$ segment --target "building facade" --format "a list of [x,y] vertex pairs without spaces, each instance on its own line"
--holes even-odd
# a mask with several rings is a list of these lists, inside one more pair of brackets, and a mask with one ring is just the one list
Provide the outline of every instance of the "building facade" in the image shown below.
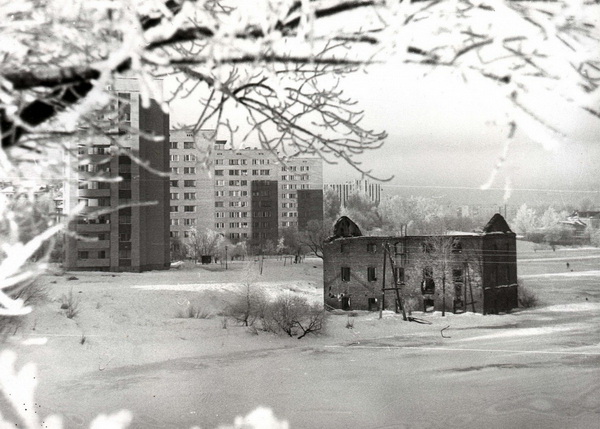
[[298,230],[306,230],[310,221],[316,221],[322,224],[324,216],[323,191],[322,189],[302,189],[298,191]]
[[500,214],[495,214],[481,233],[434,236],[375,237],[371,236],[334,237],[325,244],[323,250],[324,272],[324,301],[327,307],[348,310],[378,310],[381,304],[385,309],[396,309],[399,305],[394,287],[397,287],[405,308],[424,311],[441,310],[458,312],[471,311],[486,314],[506,312],[518,306],[516,237]]
[[336,192],[340,199],[342,206],[346,206],[347,201],[350,196],[356,193],[362,194],[368,197],[370,201],[380,204],[381,198],[381,184],[372,182],[363,178],[362,180],[358,180],[348,181],[344,183],[330,183],[325,185],[325,188],[333,189]]
[[[294,158],[283,163],[271,151],[251,148],[237,149],[230,148],[226,141],[218,140],[210,148],[209,130],[204,137],[194,142],[193,133],[184,131],[171,131],[171,235],[185,239],[187,231],[196,225],[214,230],[234,242],[245,241],[259,243],[276,238],[282,228],[297,228],[299,215],[298,192],[304,190],[323,190],[323,175],[322,160],[315,158]],[[266,192],[262,187],[266,186],[268,181],[269,202],[277,204],[266,212],[274,218],[266,220],[263,216],[255,219],[255,214],[262,214],[263,210],[254,210],[253,204],[265,204],[252,195],[253,187],[262,188],[256,192]],[[196,186],[196,191],[180,186],[186,179]],[[197,163],[202,159],[206,159],[206,166]],[[276,185],[277,199],[272,193]],[[192,156],[196,156],[195,165]],[[270,231],[266,231],[266,223]]]
[[[64,189],[64,214],[71,214],[78,204],[83,204],[83,209],[69,227],[77,235],[67,235],[65,242],[65,268],[71,270],[141,271],[157,269],[168,269],[170,265],[169,242],[169,179],[165,176],[158,175],[134,162],[123,151],[130,151],[136,157],[148,163],[153,170],[169,172],[169,155],[168,142],[169,118],[154,101],[147,109],[142,106],[136,79],[120,78],[113,83],[111,90],[115,92],[120,119],[118,128],[113,130],[120,148],[108,137],[101,136],[91,145],[78,145],[78,159],[69,156],[67,160],[66,182]],[[145,136],[163,136],[165,141],[159,142],[145,138]],[[140,133],[129,133],[128,128],[139,129]],[[121,181],[107,181],[101,179],[112,179],[121,176]],[[89,160],[90,164],[83,164],[80,160]]]

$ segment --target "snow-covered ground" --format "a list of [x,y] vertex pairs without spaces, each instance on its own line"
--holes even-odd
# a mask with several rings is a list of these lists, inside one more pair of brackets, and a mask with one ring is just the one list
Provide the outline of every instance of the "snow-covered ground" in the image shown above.
[[[18,366],[33,360],[39,366],[37,402],[40,414],[62,413],[67,427],[85,427],[95,415],[127,408],[134,413],[133,428],[213,428],[261,405],[271,408],[277,417],[288,421],[293,428],[589,428],[600,427],[600,274],[586,274],[586,278],[570,275],[563,261],[527,261],[518,265],[528,287],[534,289],[544,304],[538,308],[505,315],[483,316],[479,314],[414,314],[432,324],[409,323],[389,311],[380,320],[377,313],[356,312],[355,316],[330,314],[324,333],[299,340],[251,330],[234,324],[218,315],[244,283],[264,289],[272,298],[279,293],[294,293],[318,302],[322,295],[322,262],[308,259],[304,264],[283,265],[283,261],[266,260],[262,277],[257,274],[256,264],[233,263],[227,271],[219,267],[188,266],[176,271],[135,274],[69,273],[44,277],[52,301],[38,308],[6,346],[18,351]],[[558,251],[523,252],[523,259],[561,258],[568,253],[577,272],[596,271],[593,258],[576,259],[597,254],[597,250]],[[81,301],[79,316],[68,320],[60,309],[60,296],[71,291]],[[207,319],[190,319],[177,317],[189,302],[207,311]],[[46,345],[23,345],[23,341],[37,342],[46,337]]]

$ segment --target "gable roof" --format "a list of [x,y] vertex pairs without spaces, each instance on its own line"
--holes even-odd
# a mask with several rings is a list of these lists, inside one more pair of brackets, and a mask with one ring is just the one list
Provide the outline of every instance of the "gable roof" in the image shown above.
[[513,233],[503,216],[496,212],[484,227],[482,232],[485,234],[502,232],[500,233]]

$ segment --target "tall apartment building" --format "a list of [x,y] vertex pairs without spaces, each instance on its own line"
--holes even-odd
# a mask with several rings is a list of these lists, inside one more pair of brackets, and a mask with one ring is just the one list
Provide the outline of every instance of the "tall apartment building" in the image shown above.
[[[156,269],[168,269],[170,265],[169,242],[169,178],[157,175],[135,163],[126,155],[117,155],[116,146],[109,138],[100,136],[92,146],[79,145],[78,154],[88,157],[92,162],[86,165],[76,164],[79,160],[68,158],[64,194],[64,210],[66,214],[72,213],[77,204],[84,203],[84,209],[68,227],[80,237],[67,236],[65,243],[65,268],[72,270],[142,271]],[[113,83],[111,90],[116,93],[119,104],[115,106],[122,120],[118,129],[114,130],[120,145],[131,150],[136,157],[148,162],[153,169],[167,172],[169,168],[169,152],[167,139],[169,127],[169,118],[154,101],[147,109],[142,107],[137,79],[120,78]],[[123,180],[119,182],[108,182],[89,179],[90,173],[112,177],[121,176]],[[143,135],[165,136],[165,140],[161,142],[148,140]],[[140,135],[124,132],[127,126],[141,131]],[[134,204],[153,201],[153,205],[138,206]],[[133,206],[116,209],[129,204]]]
[[366,179],[348,181],[344,183],[334,183],[326,184],[325,188],[333,189],[338,195],[343,206],[345,206],[350,195],[356,193],[360,193],[367,196],[372,201],[379,205],[381,198],[381,184],[372,182]]
[[[251,148],[235,149],[228,147],[225,141],[217,140],[209,155],[209,170],[197,164],[195,171],[191,158],[183,158],[187,155],[205,156],[209,144],[208,137],[194,143],[192,133],[179,131],[171,133],[171,236],[184,237],[195,224],[215,230],[234,242],[247,241],[251,244],[277,239],[279,228],[298,227],[298,190],[323,189],[323,178],[322,160],[315,158],[294,158],[282,164],[271,151]],[[196,180],[196,191],[181,186],[181,181]],[[275,204],[264,211],[260,204]]]
[[170,130],[170,149],[169,153],[170,161],[170,235],[174,238],[187,238],[190,230],[197,227],[201,231],[207,228],[211,229],[215,228],[213,216],[214,202],[213,182],[207,169],[201,164],[206,157],[208,147],[213,131],[209,130],[200,131],[196,135],[197,143],[194,139],[194,134],[187,130]]

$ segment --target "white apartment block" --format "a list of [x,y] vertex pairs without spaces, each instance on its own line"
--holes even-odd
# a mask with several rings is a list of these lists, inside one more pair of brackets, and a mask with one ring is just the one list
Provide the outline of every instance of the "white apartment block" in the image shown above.
[[323,173],[322,160],[315,158],[295,158],[282,163],[274,154],[267,150],[250,148],[234,149],[228,146],[225,141],[216,141],[210,153],[208,170],[192,159],[192,155],[205,157],[210,143],[207,137],[213,131],[205,131],[205,140],[198,145],[194,143],[192,133],[184,131],[171,131],[171,235],[185,238],[187,230],[197,225],[217,231],[232,241],[252,240],[252,226],[259,227],[256,223],[263,221],[262,216],[272,216],[275,210],[252,210],[252,181],[277,181],[277,224],[279,229],[298,226],[298,216],[297,191],[301,189],[323,189]]
[[360,193],[367,196],[372,201],[379,205],[381,198],[381,184],[372,182],[363,178],[362,180],[358,180],[348,181],[344,183],[330,183],[325,185],[325,188],[333,189],[338,195],[343,206],[345,206],[349,196],[355,193]]

